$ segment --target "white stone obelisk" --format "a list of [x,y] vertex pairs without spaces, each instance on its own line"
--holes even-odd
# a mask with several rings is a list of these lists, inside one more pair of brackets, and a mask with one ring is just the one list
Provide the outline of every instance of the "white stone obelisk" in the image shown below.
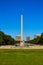
[[23,47],[24,46],[23,39],[23,15],[21,15],[21,37],[20,46]]
[[23,15],[21,15],[21,41],[23,41]]

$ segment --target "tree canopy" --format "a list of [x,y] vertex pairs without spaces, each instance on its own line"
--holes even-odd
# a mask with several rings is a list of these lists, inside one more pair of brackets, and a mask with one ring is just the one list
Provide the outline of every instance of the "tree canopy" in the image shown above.
[[11,36],[4,34],[1,30],[0,32],[0,45],[11,45],[15,44],[15,42],[14,38],[11,37]]
[[[0,31],[0,45],[14,45],[18,43],[20,43],[20,41],[18,41],[13,38],[9,35],[5,34],[4,32]],[[37,36],[37,38],[33,38],[35,39],[29,41],[25,41],[25,43],[27,43],[38,44],[43,45],[43,34],[42,32],[40,36]]]
[[40,36],[36,36],[38,37],[32,40],[30,40],[30,43],[37,44],[43,45],[43,34],[42,32]]

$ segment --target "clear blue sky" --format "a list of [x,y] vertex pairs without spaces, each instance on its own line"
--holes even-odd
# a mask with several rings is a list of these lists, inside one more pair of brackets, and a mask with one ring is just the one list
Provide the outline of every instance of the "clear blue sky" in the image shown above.
[[24,18],[24,40],[26,36],[30,36],[32,39],[35,34],[39,34],[43,32],[43,0],[0,0],[0,30],[4,31],[5,33],[10,35],[15,38],[15,36],[20,34],[20,15],[23,14]]

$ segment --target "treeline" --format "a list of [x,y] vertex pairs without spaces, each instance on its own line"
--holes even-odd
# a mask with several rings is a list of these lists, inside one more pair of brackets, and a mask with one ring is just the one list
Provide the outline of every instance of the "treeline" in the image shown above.
[[15,43],[15,39],[8,35],[4,34],[4,32],[0,31],[0,45],[14,45]]
[[[16,45],[18,42],[20,45],[20,41],[17,41],[9,35],[6,35],[4,32],[0,31],[0,45]],[[37,36],[37,38],[32,39],[34,40],[27,41],[23,41],[26,43],[34,44],[38,44],[43,45],[43,33],[39,36]]]
[[43,45],[43,33],[39,36],[36,37],[38,38],[33,38],[35,39],[28,41],[33,44],[38,44]]

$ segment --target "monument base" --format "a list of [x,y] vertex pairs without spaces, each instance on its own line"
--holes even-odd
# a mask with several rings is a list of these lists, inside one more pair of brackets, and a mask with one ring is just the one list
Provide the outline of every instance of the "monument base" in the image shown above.
[[22,40],[20,43],[20,47],[24,47],[24,42]]

